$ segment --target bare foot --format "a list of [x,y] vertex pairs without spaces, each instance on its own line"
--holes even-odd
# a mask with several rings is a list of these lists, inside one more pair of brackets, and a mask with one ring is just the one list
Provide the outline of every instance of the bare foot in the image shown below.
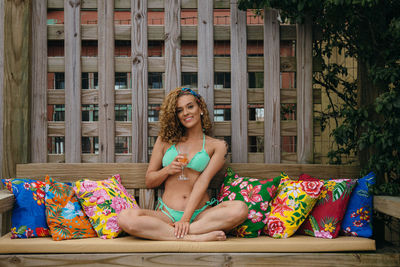
[[226,240],[226,236],[224,232],[222,231],[213,231],[208,233],[195,235],[190,235],[190,236],[189,240],[194,241],[198,241],[202,242],[207,241],[222,241]]

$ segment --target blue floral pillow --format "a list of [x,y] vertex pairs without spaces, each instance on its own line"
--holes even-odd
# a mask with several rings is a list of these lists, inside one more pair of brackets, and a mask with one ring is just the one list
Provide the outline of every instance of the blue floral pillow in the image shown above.
[[15,198],[14,206],[12,212],[12,227],[11,231],[12,235],[11,238],[27,238],[34,237],[49,236],[49,229],[46,221],[45,208],[45,183],[41,181],[26,179],[2,179],[2,181],[9,191],[14,194]]
[[353,191],[348,204],[346,212],[343,219],[341,227],[344,234],[353,236],[368,237],[372,237],[372,223],[373,201],[373,197],[372,193],[370,189],[375,183],[375,175],[372,171],[369,174],[358,180],[357,184]]

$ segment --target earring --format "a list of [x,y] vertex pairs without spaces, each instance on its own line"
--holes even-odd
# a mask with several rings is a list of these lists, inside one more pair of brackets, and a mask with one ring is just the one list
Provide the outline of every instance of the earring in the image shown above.
[[203,115],[202,111],[200,115],[203,116]]

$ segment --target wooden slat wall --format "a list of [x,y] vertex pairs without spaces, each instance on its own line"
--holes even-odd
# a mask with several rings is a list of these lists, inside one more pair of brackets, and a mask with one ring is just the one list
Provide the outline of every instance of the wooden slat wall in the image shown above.
[[230,11],[231,17],[231,82],[232,102],[231,100],[232,133],[231,136],[232,162],[247,162],[248,147],[247,128],[248,119],[247,102],[247,90],[243,90],[247,87],[247,64],[245,64],[247,57],[246,19],[247,21],[246,12],[238,9],[237,4],[237,0],[231,0],[231,7]]
[[32,0],[32,40],[31,69],[31,124],[31,162],[47,162],[47,90],[47,72],[42,70],[47,70],[47,0]]
[[298,163],[313,163],[313,121],[312,72],[312,23],[309,18],[307,18],[305,24],[297,25],[297,41],[296,45],[297,65],[297,144],[297,159]]
[[98,47],[98,79],[99,87],[98,92],[99,96],[98,100],[99,106],[99,126],[98,130],[99,142],[99,162],[114,162],[115,152],[115,125],[114,121],[115,115],[114,86],[115,82],[114,59],[114,0],[98,0],[98,32],[99,36]]
[[214,49],[214,40],[213,36],[214,32],[213,5],[213,0],[198,0],[198,38],[197,36],[198,44],[198,89],[200,94],[205,98],[211,119],[213,120],[214,108]]
[[180,41],[180,36],[181,28],[180,30],[181,5],[181,0],[165,0],[165,62],[165,90],[167,93],[181,85],[181,64]]
[[148,80],[147,45],[147,0],[132,0],[131,18],[132,24],[132,84],[132,106],[132,159],[133,162],[147,162],[147,148],[148,150],[147,143],[148,130],[147,119],[148,95],[147,92]]
[[64,14],[65,50],[65,107],[65,161],[70,163],[75,162],[81,162],[81,63],[81,59],[80,18],[80,0],[64,0]]
[[279,163],[281,160],[281,146],[280,142],[281,138],[280,127],[280,111],[281,107],[280,96],[280,84],[279,80],[280,74],[280,52],[279,23],[277,19],[278,13],[276,10],[268,9],[264,11],[264,73],[264,104],[264,129],[265,133],[264,144],[264,163]]
[[[161,104],[164,96],[170,90],[181,84],[181,72],[198,72],[198,91],[206,98],[212,118],[214,105],[231,105],[232,121],[214,122],[214,135],[219,136],[232,136],[232,162],[277,162],[294,163],[301,159],[305,149],[311,146],[301,144],[301,140],[313,140],[313,135],[321,135],[318,125],[312,126],[312,117],[302,114],[311,109],[311,105],[302,105],[299,101],[307,101],[310,97],[314,99],[314,103],[320,103],[320,91],[309,91],[304,99],[302,88],[279,88],[279,72],[295,72],[303,67],[305,53],[297,52],[297,56],[279,56],[280,40],[296,40],[296,25],[279,25],[276,12],[269,16],[272,11],[265,11],[265,25],[246,25],[246,13],[232,9],[232,20],[242,19],[242,23],[229,25],[213,25],[214,8],[229,9],[231,4],[236,5],[236,1],[186,0],[141,0],[114,0],[114,8],[129,10],[133,6],[131,18],[132,25],[114,25],[114,34],[107,38],[103,34],[108,30],[102,22],[101,6],[103,2],[99,0],[81,1],[81,9],[99,10],[98,19],[99,25],[81,25],[80,40],[99,40],[99,57],[80,57],[82,72],[99,72],[99,89],[79,90],[79,117],[81,104],[99,105],[99,121],[80,122],[80,136],[99,136],[99,154],[80,154],[81,144],[79,143],[80,162],[147,162],[147,136],[157,136],[159,127],[157,122],[147,122],[147,104]],[[111,57],[112,49],[106,49],[109,53],[104,55],[102,45],[106,43],[113,44],[115,40],[132,40],[132,57]],[[113,89],[114,72],[132,73],[132,90],[103,90],[102,79],[106,79],[110,85],[103,87]],[[115,122],[112,105],[116,104],[132,105],[132,122]],[[131,137],[132,154],[116,155],[113,151],[115,142],[114,138],[121,136]],[[219,89],[213,90],[214,72],[231,72],[232,88]],[[299,120],[289,121],[281,121],[280,110],[282,103],[297,104]],[[68,104],[68,90],[47,90],[48,105]],[[165,25],[147,25],[146,11],[152,8],[165,10]],[[231,58],[227,57],[213,56],[214,40],[229,40],[232,48]],[[147,40],[165,41],[165,50],[164,57],[147,57]],[[180,25],[180,17],[181,9],[197,8],[199,25]],[[147,72],[162,72],[164,77],[164,90],[147,89]],[[194,57],[181,57],[180,45],[182,40],[198,40],[198,55]],[[247,56],[246,46],[248,40],[264,40],[264,57]],[[48,72],[65,72],[67,64],[67,53],[64,57],[48,57]],[[264,104],[265,121],[248,121],[248,104]],[[69,126],[67,122],[48,122],[48,136],[67,136]],[[264,88],[248,88],[247,72],[264,72]],[[248,153],[248,136],[264,136],[264,152]],[[281,152],[281,137],[298,136],[297,153]],[[47,25],[48,40],[63,40],[65,35],[64,25]],[[297,84],[310,89],[302,80],[311,84],[310,72],[303,71],[301,76],[297,75]],[[64,5],[62,0],[47,0],[49,8],[63,9]],[[47,160],[59,162],[69,161],[62,155],[49,155]],[[102,56],[107,56],[106,63],[113,60],[115,64],[103,64]],[[109,108],[108,115],[101,114],[106,104]],[[299,134],[297,130],[306,128],[310,133]],[[303,122],[311,123],[311,127],[300,126]],[[105,117],[112,126],[106,127]],[[109,70],[101,69],[104,65],[108,65]],[[305,116],[311,120],[300,120]],[[66,139],[66,149],[70,147]],[[301,36],[296,42],[301,43]],[[303,46],[309,46],[304,41]],[[107,139],[100,137],[108,135]],[[111,7],[113,3],[106,3]],[[109,154],[108,159],[103,157]],[[78,52],[80,47],[76,46]],[[107,73],[108,77],[102,74]]]

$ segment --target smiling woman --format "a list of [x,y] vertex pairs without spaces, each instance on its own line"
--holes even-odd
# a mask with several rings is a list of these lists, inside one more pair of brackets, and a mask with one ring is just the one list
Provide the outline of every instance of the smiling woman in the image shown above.
[[209,136],[212,126],[205,101],[200,95],[189,88],[176,88],[167,95],[162,105],[160,115],[160,132],[154,147],[152,155],[146,175],[146,184],[150,189],[164,184],[164,193],[161,197],[155,211],[142,209],[130,209],[122,211],[118,219],[119,225],[128,233],[138,237],[156,240],[172,240],[205,241],[222,240],[226,239],[225,231],[229,231],[244,221],[247,217],[248,212],[246,204],[240,201],[230,201],[217,204],[217,199],[210,199],[207,189],[211,180],[224,164],[227,151],[227,146],[225,142]]

